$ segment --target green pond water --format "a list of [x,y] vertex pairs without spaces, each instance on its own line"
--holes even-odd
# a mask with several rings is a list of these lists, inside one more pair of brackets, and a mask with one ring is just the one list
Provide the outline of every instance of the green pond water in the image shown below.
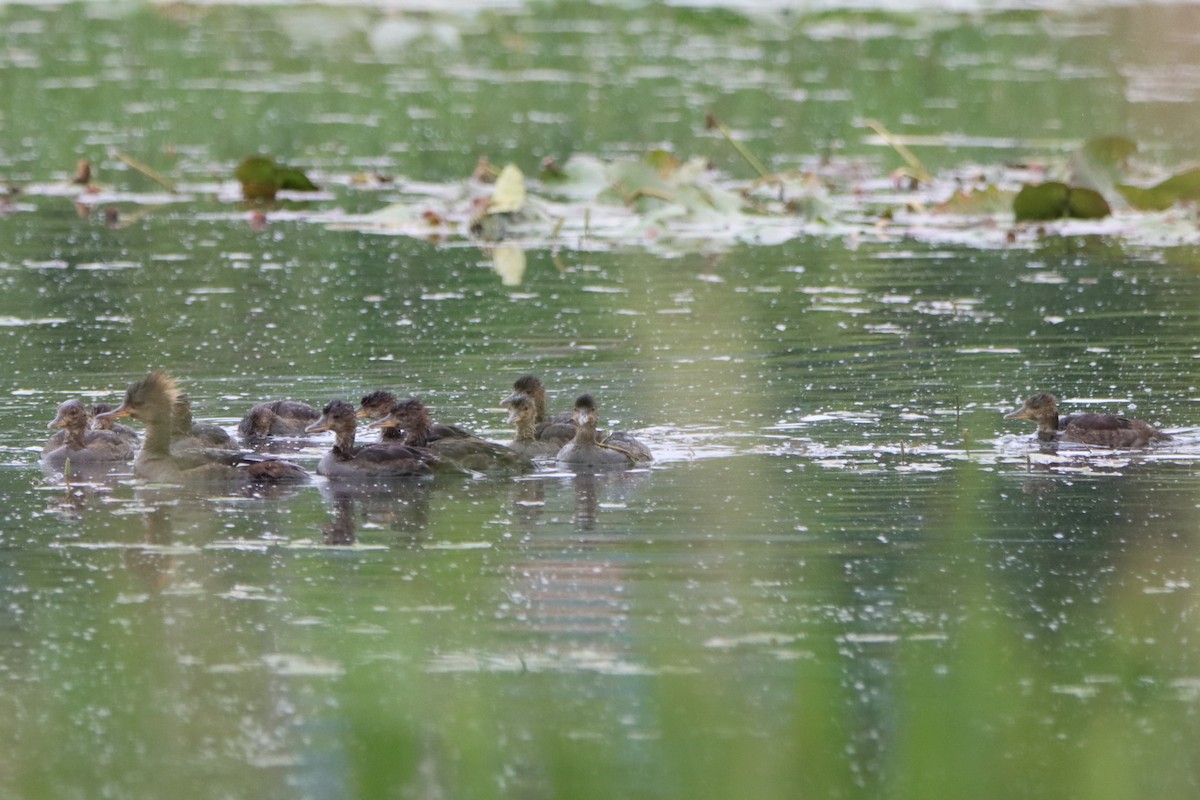
[[[1180,798],[1200,795],[1200,599],[1200,261],[1193,210],[1179,211],[1168,240],[1085,229],[1005,236],[907,226],[893,235],[798,219],[795,233],[760,242],[702,231],[680,238],[525,243],[520,281],[498,274],[491,242],[372,231],[354,220],[407,196],[456,197],[480,154],[535,174],[543,156],[633,157],[662,146],[747,179],[747,166],[703,121],[711,108],[774,170],[831,162],[885,187],[902,160],[858,121],[869,116],[913,138],[922,161],[940,174],[1064,153],[1090,135],[1127,134],[1170,171],[1193,157],[1200,69],[1196,8],[814,12],[571,3],[493,6],[446,16],[370,7],[0,3],[0,181],[22,189],[0,204],[0,720],[1,798],[799,798]],[[69,397],[113,403],[148,369],[168,369],[191,396],[196,416],[230,428],[254,402],[285,396],[321,405],[383,387],[420,394],[437,415],[504,442],[511,436],[499,404],[518,374],[538,372],[559,411],[585,390],[599,399],[602,426],[635,430],[658,457],[650,468],[592,475],[545,468],[521,479],[446,478],[368,488],[326,482],[255,493],[149,486],[124,472],[71,482],[37,464],[55,406]],[[1176,439],[1142,452],[1038,446],[1029,424],[1002,421],[1033,390],[1055,391],[1070,409],[1117,411],[1165,426]],[[259,151],[304,167],[324,189],[314,197],[290,196],[257,219],[230,178],[239,159]],[[119,150],[182,184],[174,195],[119,160]],[[311,470],[330,442],[316,438],[291,455]],[[96,170],[91,192],[69,183],[81,157]]]

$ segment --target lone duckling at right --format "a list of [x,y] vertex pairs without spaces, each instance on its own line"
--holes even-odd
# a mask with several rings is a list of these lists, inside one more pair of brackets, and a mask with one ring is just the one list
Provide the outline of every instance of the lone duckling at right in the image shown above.
[[622,432],[619,440],[610,435],[604,442],[598,441],[596,427],[598,410],[594,400],[590,394],[582,394],[575,400],[573,419],[577,425],[575,437],[558,452],[556,459],[559,463],[576,466],[629,466],[652,461],[652,455],[647,447],[629,434]]
[[1171,440],[1171,436],[1160,431],[1144,421],[1106,414],[1085,413],[1060,417],[1055,395],[1043,392],[1032,395],[1027,399],[1021,409],[1003,418],[1007,420],[1029,419],[1037,422],[1037,438],[1042,441],[1065,441],[1089,445],[1117,448],[1140,448],[1154,442]]

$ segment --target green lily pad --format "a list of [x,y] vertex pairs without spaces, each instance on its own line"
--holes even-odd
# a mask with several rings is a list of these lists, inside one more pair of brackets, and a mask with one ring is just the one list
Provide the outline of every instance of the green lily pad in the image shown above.
[[1181,201],[1200,201],[1200,168],[1194,168],[1173,176],[1150,188],[1142,188],[1129,185],[1117,185],[1115,188],[1134,209],[1146,211],[1162,211]]
[[1013,201],[1013,211],[1017,221],[1045,221],[1068,217],[1084,219],[1096,219],[1108,216],[1111,212],[1109,205],[1097,191],[1081,187],[1071,187],[1059,182],[1049,182],[1037,185],[1024,185]]
[[242,185],[244,199],[250,200],[273,200],[280,189],[295,191],[315,191],[319,188],[299,169],[278,164],[271,157],[253,156],[245,159],[239,164],[235,172],[235,177]]

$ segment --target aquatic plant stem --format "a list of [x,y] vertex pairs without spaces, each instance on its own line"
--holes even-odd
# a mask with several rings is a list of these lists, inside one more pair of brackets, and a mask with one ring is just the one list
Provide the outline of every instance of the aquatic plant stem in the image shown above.
[[734,138],[730,130],[717,118],[709,112],[706,116],[706,128],[718,130],[726,140],[738,153],[758,174],[762,178],[767,178],[770,174],[762,162],[741,143]]
[[177,188],[176,184],[147,165],[130,156],[119,151],[114,150],[111,154],[131,168],[164,187],[168,191],[173,194],[177,192]]
[[904,144],[900,142],[877,120],[865,119],[862,124],[871,129],[878,135],[894,150],[904,159],[912,173],[912,177],[923,183],[930,184],[934,179],[932,175],[919,160]]

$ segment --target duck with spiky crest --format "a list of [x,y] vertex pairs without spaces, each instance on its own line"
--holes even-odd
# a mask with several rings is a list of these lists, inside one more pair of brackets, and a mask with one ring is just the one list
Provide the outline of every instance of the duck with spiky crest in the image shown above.
[[58,446],[47,450],[42,457],[42,464],[51,467],[61,467],[69,460],[74,464],[128,463],[134,456],[134,447],[124,438],[112,431],[89,429],[90,420],[87,407],[80,400],[72,399],[59,405],[54,419],[47,427],[58,430],[63,434]]
[[573,415],[577,426],[574,438],[557,453],[556,460],[560,463],[573,466],[631,466],[652,461],[652,455],[645,445],[627,433],[621,432],[619,439],[614,434],[601,441],[597,437],[596,425],[599,411],[591,394],[583,394],[576,398]]
[[1146,422],[1108,414],[1086,413],[1059,417],[1056,396],[1043,392],[1030,396],[1018,411],[1005,416],[1006,421],[1028,419],[1037,423],[1037,439],[1048,442],[1059,440],[1089,445],[1117,448],[1142,448],[1154,442],[1171,440],[1171,436],[1156,429]]
[[[387,417],[400,400],[395,393],[385,390],[375,390],[361,399],[357,414],[358,418],[378,421]],[[475,435],[458,426],[431,421],[427,436],[429,442],[441,439],[471,437]],[[388,426],[381,429],[381,439],[386,442],[403,442],[407,433],[398,427]]]
[[317,474],[337,479],[364,480],[413,477],[428,475],[454,467],[429,450],[409,447],[399,442],[384,442],[361,445],[355,445],[358,414],[351,404],[341,400],[334,400],[325,406],[319,419],[306,428],[307,433],[334,431],[335,442],[331,450],[323,456],[317,467]]
[[534,470],[535,466],[529,457],[507,447],[473,436],[430,439],[430,429],[433,424],[427,408],[419,398],[410,397],[395,404],[387,417],[371,424],[371,428],[398,428],[405,433],[404,444],[417,449],[428,450],[459,467],[476,472],[518,474]]
[[171,449],[174,410],[180,394],[176,381],[164,372],[151,372],[143,379],[129,385],[122,404],[116,409],[97,416],[103,419],[116,419],[130,417],[143,423],[145,427],[144,441],[134,460],[134,475],[148,480],[167,483],[220,482],[248,483],[263,482],[279,483],[304,481],[309,477],[301,467],[286,461],[275,459],[259,459],[248,454],[214,448],[192,451],[185,460],[173,455]]

